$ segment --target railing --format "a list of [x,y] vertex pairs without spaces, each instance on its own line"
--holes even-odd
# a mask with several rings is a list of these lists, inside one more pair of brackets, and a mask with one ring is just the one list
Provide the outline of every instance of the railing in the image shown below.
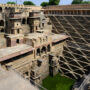
[[34,7],[39,8],[41,8],[41,6],[38,6],[28,5],[16,4],[0,4],[0,7],[12,7],[16,8],[14,7],[24,8],[28,8],[29,9]]
[[85,90],[87,89],[84,89],[84,85],[85,87],[86,83],[87,85],[90,80],[90,73],[88,76],[87,75],[85,79],[77,90]]

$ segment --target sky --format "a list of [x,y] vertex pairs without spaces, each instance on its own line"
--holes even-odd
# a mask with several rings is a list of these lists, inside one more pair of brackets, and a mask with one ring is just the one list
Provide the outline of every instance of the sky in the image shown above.
[[[50,0],[17,0],[18,4],[23,4],[24,1],[31,1],[34,2],[38,7],[41,3],[42,2],[48,2]],[[67,5],[72,4],[70,3],[74,0],[60,0],[60,5]],[[16,0],[0,0],[0,3],[4,3],[4,4],[9,1],[13,1],[16,2]],[[90,0],[88,0],[89,2]],[[87,0],[86,0],[86,1],[87,1]]]
[[[18,4],[21,4],[25,1],[30,1],[34,2],[38,7],[41,3],[41,2],[45,1],[43,2],[48,2],[50,0],[17,0]],[[71,4],[72,0],[61,0],[60,2],[60,6],[61,5]],[[16,0],[0,0],[0,3],[4,3],[4,4],[9,1],[15,1],[16,3]]]

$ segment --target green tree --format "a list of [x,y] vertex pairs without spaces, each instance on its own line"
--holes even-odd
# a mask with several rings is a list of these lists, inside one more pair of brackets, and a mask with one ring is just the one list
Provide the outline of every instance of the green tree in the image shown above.
[[7,2],[7,4],[17,4],[14,2]]
[[81,4],[83,0],[73,0],[72,3],[73,4]]
[[84,1],[80,4],[90,4],[90,1]]
[[49,5],[59,5],[60,0],[49,0]]
[[48,6],[50,4],[47,2],[43,2],[42,1],[41,6]]
[[36,5],[31,1],[24,1],[23,4],[26,5]]

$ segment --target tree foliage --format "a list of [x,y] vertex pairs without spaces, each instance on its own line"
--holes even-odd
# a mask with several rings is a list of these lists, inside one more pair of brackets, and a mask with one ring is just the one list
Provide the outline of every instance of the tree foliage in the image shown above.
[[90,1],[84,1],[80,4],[90,4]]
[[41,5],[42,6],[54,5],[59,5],[60,0],[49,0],[49,2],[42,2]]
[[31,1],[24,1],[24,3],[22,4],[27,5],[36,5]]
[[50,4],[47,2],[43,2],[42,1],[41,6],[48,6]]
[[86,1],[80,0],[73,0],[72,4],[90,4],[90,1]]
[[7,4],[17,4],[14,2],[7,2]]
[[72,4],[81,4],[83,0],[73,0]]
[[60,0],[49,0],[49,5],[59,5]]

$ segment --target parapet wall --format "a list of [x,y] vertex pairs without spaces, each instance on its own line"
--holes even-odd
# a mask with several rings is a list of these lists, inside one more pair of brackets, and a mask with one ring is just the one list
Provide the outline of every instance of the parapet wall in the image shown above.
[[56,6],[56,5],[44,7],[38,6],[25,5],[21,5],[7,4],[0,4],[0,8],[1,7],[5,8],[4,7],[11,8],[15,7],[13,8],[25,8],[35,10],[67,10],[71,9],[69,10],[74,9],[78,9],[79,10],[80,9],[85,10],[90,9],[90,4],[79,4],[75,5],[77,4],[71,5],[62,5]]
[[20,5],[8,4],[0,4],[0,7],[5,8],[19,8],[23,9],[24,8],[34,10],[42,10],[42,7],[40,6],[33,6],[29,5],[31,6],[27,5]]
[[51,15],[49,14],[53,15],[51,14],[64,15],[90,15],[90,5],[89,4],[85,4],[81,5],[83,4],[79,5],[80,4],[76,5],[68,5],[54,6],[50,6],[44,7],[44,14],[45,14],[49,15],[47,14]]
[[78,5],[75,4],[73,5],[62,5],[58,6],[54,5],[55,6],[48,6],[43,8],[46,10],[68,10],[71,9],[69,10],[74,9],[79,9],[77,10],[81,9],[85,10],[90,9],[90,4],[76,4]]

